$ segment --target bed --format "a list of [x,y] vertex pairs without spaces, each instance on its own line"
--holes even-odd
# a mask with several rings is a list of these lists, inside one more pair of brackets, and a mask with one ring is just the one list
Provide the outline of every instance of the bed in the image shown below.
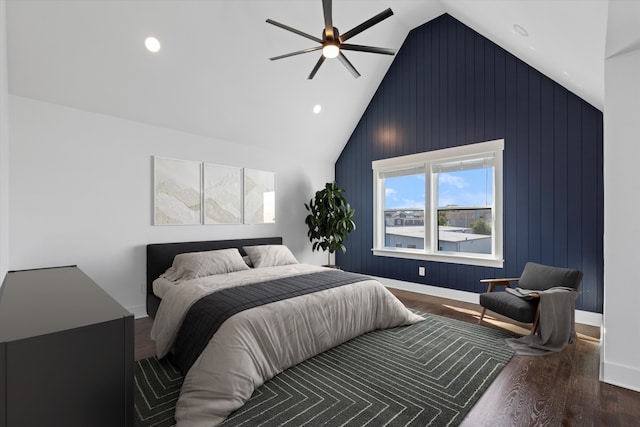
[[[147,246],[147,311],[154,319],[152,333],[158,357],[169,357],[186,374],[174,415],[178,426],[217,425],[247,401],[255,390],[266,381],[289,367],[371,330],[415,323],[423,319],[410,311],[381,284],[369,277],[318,266],[298,263],[279,237],[269,238],[154,244]],[[186,266],[190,262],[206,273],[194,276]]]

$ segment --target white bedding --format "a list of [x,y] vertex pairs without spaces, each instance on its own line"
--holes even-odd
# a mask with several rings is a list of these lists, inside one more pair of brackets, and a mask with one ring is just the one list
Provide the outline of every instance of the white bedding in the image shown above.
[[177,286],[175,282],[172,282],[164,278],[158,278],[152,282],[153,291],[154,295],[155,295],[162,299],[169,290],[175,286]]
[[[423,319],[412,313],[380,283],[373,279],[268,304],[238,313],[224,322],[186,375],[176,409],[175,417],[179,427],[190,426],[217,425],[247,401],[255,389],[280,372],[317,354],[371,330],[415,323]],[[201,297],[219,289],[283,277],[321,271],[323,267],[301,264],[254,269],[190,280],[166,289],[152,328],[152,337],[155,341],[158,358],[165,356],[170,350],[189,307]]]

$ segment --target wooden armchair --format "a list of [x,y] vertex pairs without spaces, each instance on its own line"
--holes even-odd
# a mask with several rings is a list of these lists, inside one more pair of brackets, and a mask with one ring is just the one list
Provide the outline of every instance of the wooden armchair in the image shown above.
[[518,282],[518,287],[533,291],[543,291],[555,287],[569,287],[577,290],[583,274],[580,270],[549,266],[528,262],[525,267],[520,278],[507,278],[485,279],[480,281],[489,285],[486,293],[480,294],[480,305],[483,306],[478,324],[482,322],[487,309],[523,323],[532,323],[531,334],[536,333],[540,313],[539,300],[539,294],[533,292],[526,298],[520,297],[508,292],[494,292],[496,286],[510,287],[510,282]]

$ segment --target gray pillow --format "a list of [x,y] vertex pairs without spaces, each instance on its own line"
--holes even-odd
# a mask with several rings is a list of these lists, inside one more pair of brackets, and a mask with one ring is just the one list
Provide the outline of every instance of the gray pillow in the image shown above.
[[579,270],[549,266],[531,262],[528,261],[518,282],[518,287],[530,290],[546,290],[553,287],[568,287],[576,289],[579,285],[581,275]]
[[227,273],[249,269],[237,248],[227,249],[199,252],[185,253],[176,255],[170,268],[164,273],[160,277],[176,282],[214,275]]
[[259,268],[263,267],[287,265],[292,264],[298,264],[297,260],[288,248],[284,245],[258,245],[256,246],[247,246],[243,248],[250,260],[254,268]]

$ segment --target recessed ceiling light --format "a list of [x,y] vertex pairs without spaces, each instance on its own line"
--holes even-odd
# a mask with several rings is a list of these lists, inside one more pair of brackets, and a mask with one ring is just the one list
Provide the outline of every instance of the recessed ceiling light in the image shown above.
[[321,112],[322,108],[323,107],[319,104],[317,104],[313,107],[313,111],[315,114],[319,114]]
[[514,24],[513,27],[514,31],[524,37],[528,37],[528,33],[526,29],[525,29],[521,26],[517,24]]
[[155,53],[159,51],[160,49],[160,43],[157,38],[153,37],[147,37],[145,40],[145,47],[151,52]]

